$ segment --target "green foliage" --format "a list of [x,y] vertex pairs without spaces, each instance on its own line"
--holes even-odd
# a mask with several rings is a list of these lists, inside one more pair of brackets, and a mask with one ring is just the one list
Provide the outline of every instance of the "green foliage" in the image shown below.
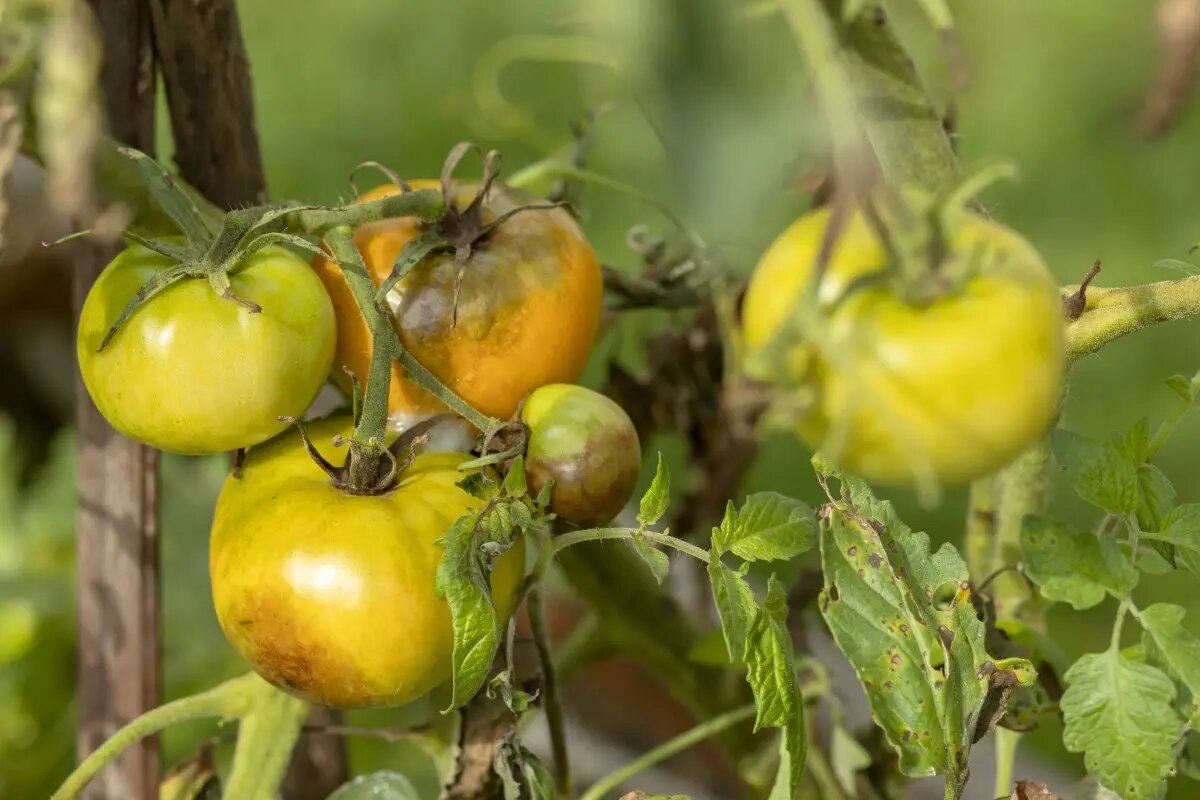
[[1053,447],[1056,460],[1067,472],[1077,493],[1085,500],[1110,513],[1124,516],[1137,511],[1140,500],[1137,465],[1142,459],[1142,455],[1131,452],[1129,443],[1116,437],[1107,442],[1101,443],[1080,435],[1060,429],[1053,433]]
[[1052,524],[1035,517],[1027,517],[1023,523],[1021,534],[1021,555],[1027,574],[1040,588],[1044,599],[1068,603],[1078,610],[1090,608],[1100,603],[1110,590],[1123,595],[1132,590],[1137,583],[1138,573],[1119,543],[1111,536],[1099,537],[1090,531],[1078,532],[1065,525]]
[[526,498],[508,498],[493,500],[482,511],[459,518],[442,539],[444,553],[438,567],[435,587],[439,596],[445,598],[450,609],[453,629],[452,686],[448,710],[464,705],[483,687],[500,645],[500,625],[491,594],[490,575],[496,559],[511,546],[516,536],[525,534],[536,524]]
[[838,646],[849,659],[867,693],[874,718],[900,756],[900,771],[911,776],[941,774],[958,793],[966,780],[967,757],[972,744],[996,722],[981,716],[990,694],[1007,694],[1015,685],[1033,682],[1033,665],[1021,660],[999,661],[985,651],[985,628],[973,605],[966,564],[949,543],[931,554],[928,536],[911,531],[899,518],[890,503],[877,501],[862,480],[842,475],[842,498],[831,502],[829,515],[821,530],[821,551],[825,585],[820,599],[821,611]]
[[[815,525],[811,509],[801,502],[772,493],[749,496],[739,510],[730,503],[720,527],[714,529],[707,568],[729,658],[732,662],[745,664],[747,680],[754,695],[757,710],[755,727],[782,727],[780,770],[772,796],[792,797],[804,772],[806,749],[804,707],[796,677],[791,636],[787,626],[786,591],[773,573],[769,578],[765,598],[759,602],[745,577],[750,561],[793,558],[811,547]],[[737,571],[721,563],[726,552],[746,560]]]
[[643,526],[650,526],[656,524],[664,515],[669,505],[670,497],[670,476],[661,453],[659,453],[654,477],[650,486],[641,499],[637,520]]
[[713,545],[721,551],[726,550],[747,561],[778,560],[790,560],[811,548],[815,537],[815,524],[812,510],[805,503],[774,492],[765,492],[748,496],[740,510],[735,511],[732,501],[728,503],[723,521],[713,533]]
[[1068,687],[1060,703],[1065,723],[1064,742],[1069,750],[1083,752],[1088,770],[1106,786],[1117,791],[1124,800],[1154,800],[1163,794],[1166,778],[1175,773],[1175,746],[1182,734],[1182,725],[1174,710],[1175,687],[1168,676],[1155,667],[1129,659],[1118,650],[1111,648],[1106,652],[1082,656],[1065,675]]
[[335,791],[327,800],[420,800],[420,796],[411,781],[403,775],[392,771],[379,771],[354,778]]

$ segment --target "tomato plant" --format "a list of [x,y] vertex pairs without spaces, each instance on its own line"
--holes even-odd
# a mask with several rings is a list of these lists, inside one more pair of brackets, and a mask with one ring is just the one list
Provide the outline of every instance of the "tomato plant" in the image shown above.
[[186,279],[169,286],[143,304],[113,333],[113,327],[142,286],[176,264],[165,256],[138,244],[126,248],[102,271],[83,304],[77,335],[77,355],[85,386],[100,411],[115,428],[130,437],[164,450],[187,454],[215,453],[247,447],[268,439],[286,426],[278,417],[302,415],[325,382],[333,356],[335,335],[333,311],[329,298],[302,258],[281,247],[268,247],[251,254],[230,280],[232,291],[244,302],[238,303],[217,294],[206,280]]
[[[229,477],[218,499],[212,531],[210,564],[214,605],[225,635],[256,671],[271,683],[309,701],[340,708],[406,704],[451,678],[452,631],[449,607],[435,595],[435,575],[442,551],[437,542],[458,518],[481,509],[485,504],[456,485],[465,476],[457,468],[470,457],[459,453],[420,454],[402,471],[394,488],[379,496],[351,496],[332,486],[305,449],[298,433],[291,433],[251,450],[238,477]],[[520,539],[496,563],[491,575],[492,594],[500,620],[507,621],[524,568],[524,549]],[[309,428],[317,448],[334,458],[333,436],[350,432],[351,421],[335,418]]]
[[[968,212],[949,224],[942,263],[931,266],[930,273],[957,276],[959,280],[929,300],[908,300],[887,277],[890,262],[885,246],[861,212],[852,215],[837,235],[819,279],[814,278],[832,212],[823,208],[797,220],[765,252],[748,287],[743,309],[745,340],[752,360],[782,335],[782,364],[762,358],[763,377],[774,384],[813,391],[812,403],[801,412],[795,430],[813,448],[826,448],[837,463],[876,482],[905,483],[928,477],[942,483],[962,483],[990,473],[1012,460],[1051,425],[1062,392],[1064,371],[1064,325],[1058,293],[1038,253],[1015,232]],[[820,319],[808,334],[788,332],[791,316],[810,291],[820,306]]]
[[[278,797],[302,733],[406,741],[426,754],[440,796],[460,800],[600,800],[636,789],[644,771],[708,742],[686,773],[702,793],[774,800],[880,800],[904,796],[911,780],[938,776],[945,800],[979,796],[1056,800],[1033,762],[1016,759],[1026,732],[1045,727],[1094,782],[1084,793],[1162,800],[1176,777],[1200,777],[1200,637],[1176,587],[1200,574],[1200,506],[1175,485],[1159,453],[1200,403],[1200,374],[1168,380],[1176,402],[1104,437],[1066,430],[1059,417],[1073,364],[1128,332],[1200,314],[1200,274],[1176,259],[1184,277],[1120,289],[1093,285],[1100,263],[1077,285],[1059,288],[1035,247],[989,215],[982,193],[1005,166],[962,170],[945,120],[879,4],[784,0],[736,10],[665,3],[662,29],[683,34],[637,66],[658,71],[610,96],[617,107],[636,97],[673,184],[698,185],[688,209],[588,166],[589,148],[606,133],[591,113],[559,144],[526,126],[522,141],[554,152],[498,182],[498,151],[486,152],[478,180],[453,177],[470,144],[452,147],[439,181],[412,181],[372,161],[392,182],[346,203],[265,202],[261,182],[217,193],[193,137],[178,135],[180,177],[134,149],[108,154],[134,221],[122,236],[134,243],[105,270],[82,305],[79,369],[100,410],[122,431],[165,450],[238,452],[213,508],[208,581],[219,627],[250,672],[137,715],[86,757],[53,797],[66,800],[133,744],[185,719],[236,719],[236,747],[227,770],[204,746],[160,794],[222,791],[233,800]],[[698,88],[721,82],[726,56],[748,43],[799,48],[823,136],[789,136],[787,153],[761,163],[757,137],[791,114],[708,114]],[[138,462],[124,493],[82,495],[80,542],[121,571],[89,583],[78,608],[93,612],[156,552],[152,458],[99,425],[83,450]],[[496,111],[496,126],[520,126],[497,75],[511,59],[573,60],[613,67],[611,38],[518,36],[479,58],[472,99]],[[22,105],[32,85],[7,83],[21,70],[78,78],[97,66],[39,61],[35,15],[0,16],[1,50],[21,43],[0,79],[0,118]],[[602,238],[607,218],[582,205],[583,186],[624,195],[658,214],[625,237],[639,264]],[[600,737],[609,710],[637,756],[602,773],[573,755],[580,719]],[[96,673],[111,688],[124,641],[113,635],[100,655],[85,636],[80,709],[94,715]],[[407,707],[390,717],[416,729],[314,721],[309,703],[340,709]],[[771,476],[785,491],[754,491],[764,445],[782,423],[791,467]],[[416,795],[408,775],[360,775],[331,796]],[[741,190],[740,177],[789,171],[796,155],[812,166],[800,189],[780,180],[766,202]],[[7,649],[28,648],[37,604],[0,601]],[[1055,602],[1101,621],[1106,647],[1065,636]],[[138,583],[135,626],[105,629],[153,643],[155,585]],[[158,34],[176,7],[152,14],[154,60],[212,54]],[[346,388],[347,407],[313,423],[312,397],[329,374]],[[34,93],[53,170],[63,106]],[[598,390],[577,384],[604,322],[608,362]],[[956,66],[954,24],[943,2],[919,0]],[[909,504],[950,498],[928,535],[905,522]],[[773,242],[759,247],[758,211],[791,215],[808,209]],[[707,158],[707,129],[739,130],[733,163]],[[163,71],[176,127],[195,117],[181,100],[179,63]],[[980,748],[993,749],[994,786],[967,788]],[[665,449],[639,498],[643,446]],[[2,124],[0,167],[26,136]],[[238,72],[236,27],[217,66]],[[158,662],[145,658],[138,693],[153,692]],[[678,67],[696,53],[714,57],[702,71]],[[706,27],[721,32],[722,52],[701,44]],[[466,438],[450,453],[441,434],[452,428]],[[218,114],[247,134],[251,115]],[[970,483],[961,494],[907,491]],[[761,74],[739,69],[736,96]],[[966,522],[944,526],[963,501]],[[583,227],[606,257],[603,271]]]
[[[479,192],[488,191],[475,221],[453,214],[425,225],[447,228],[452,243],[459,236],[455,250],[426,255],[385,296],[402,345],[451,389],[482,412],[499,417],[511,416],[521,398],[541,384],[578,379],[588,359],[599,324],[602,282],[596,257],[575,220],[562,208],[533,208],[513,214],[519,208],[537,204],[536,197],[504,186],[486,187],[464,180],[451,185],[452,203],[464,213]],[[339,270],[320,254],[313,263],[330,293],[338,314],[338,363],[360,377],[366,375],[371,349],[368,330]],[[387,278],[404,246],[421,234],[422,222],[409,218],[392,218],[362,226],[355,232],[355,242],[377,285]],[[402,418],[444,410],[442,403],[406,377],[398,365],[392,377],[389,405],[392,415]],[[398,186],[382,186],[360,197],[365,202],[401,192]],[[414,189],[434,187],[434,181],[413,181]],[[511,213],[494,231],[485,228]]]

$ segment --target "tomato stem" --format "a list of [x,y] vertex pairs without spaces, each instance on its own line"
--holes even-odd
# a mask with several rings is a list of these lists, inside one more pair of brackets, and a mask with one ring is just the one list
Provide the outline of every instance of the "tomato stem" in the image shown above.
[[571,546],[590,541],[621,539],[631,540],[640,536],[650,543],[670,547],[706,563],[710,563],[710,556],[708,552],[683,540],[671,536],[666,532],[642,531],[636,528],[592,528],[565,533],[555,538],[553,544],[553,550],[555,554]]
[[[307,707],[303,702],[282,694],[252,672],[198,694],[178,699],[151,710],[134,719],[119,730],[85,759],[68,777],[52,796],[50,800],[68,800],[75,797],[100,770],[115,760],[127,749],[143,739],[177,723],[202,718],[220,717],[249,719],[262,707],[280,705],[280,697],[306,711]],[[273,726],[268,737],[275,740],[280,726]],[[289,743],[284,749],[285,757],[290,750]],[[258,763],[244,768],[258,768]],[[231,797],[243,796],[227,793]],[[254,797],[264,796],[261,792]]]
[[[1104,345],[1118,338],[1154,324],[1192,317],[1200,316],[1200,275],[1173,280],[1157,282],[1138,286],[1114,288],[1092,287],[1088,289],[1086,306],[1075,320],[1066,326],[1068,359],[1074,360],[1098,351]],[[1077,291],[1078,287],[1070,287],[1068,294]]]
[[722,731],[751,719],[756,713],[755,704],[749,704],[712,718],[649,751],[596,782],[580,796],[580,800],[601,800],[619,787],[635,775],[665,760]]

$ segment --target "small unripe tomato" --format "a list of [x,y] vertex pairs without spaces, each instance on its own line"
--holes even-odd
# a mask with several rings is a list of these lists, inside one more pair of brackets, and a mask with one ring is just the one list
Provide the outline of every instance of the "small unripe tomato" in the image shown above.
[[[459,453],[425,453],[417,456],[390,492],[376,496],[348,495],[334,487],[305,451],[299,435],[291,432],[249,452],[238,477],[228,477],[217,502],[210,545],[210,573],[214,606],[225,636],[260,676],[278,687],[308,701],[338,708],[397,706],[420,697],[451,678],[453,639],[449,607],[435,592],[435,579],[443,548],[436,542],[461,516],[484,507],[482,502],[455,484],[465,476],[457,467],[471,456]],[[524,569],[524,544],[519,538],[497,561],[491,576],[493,600],[502,625],[510,616]],[[329,443],[334,435],[350,432],[349,420],[335,418],[309,427],[314,444],[328,460],[345,457]]]
[[137,244],[122,251],[100,274],[84,301],[77,334],[77,354],[84,385],[97,408],[113,427],[125,435],[162,450],[187,454],[210,454],[256,445],[286,428],[279,416],[302,416],[325,382],[335,353],[335,317],[330,297],[304,260],[285,248],[266,247],[246,257],[243,267],[230,276],[231,289],[240,299],[259,305],[259,312],[217,294],[207,280],[186,278],[171,285],[140,306],[101,349],[105,336],[133,296],[152,277],[175,266],[168,258]]
[[[1064,324],[1058,290],[1037,251],[1017,233],[974,213],[960,212],[947,224],[942,274],[961,276],[958,283],[939,295],[919,302],[905,298],[890,278],[887,252],[861,211],[850,215],[838,236],[815,295],[820,307],[819,339],[789,332],[785,324],[807,295],[831,213],[823,208],[800,218],[768,248],[750,281],[743,307],[743,333],[752,375],[790,396],[804,389],[807,405],[795,423],[798,436],[841,466],[875,482],[891,484],[965,483],[1003,467],[1050,427],[1064,384]],[[774,342],[779,333],[793,341]]]
[[641,451],[636,429],[626,412],[614,401],[602,394],[580,386],[565,384],[552,384],[538,388],[525,398],[518,417],[530,430],[524,468],[532,491],[537,494],[552,479],[550,509],[562,519],[580,526],[591,526],[610,522],[628,503],[636,486],[641,462]]

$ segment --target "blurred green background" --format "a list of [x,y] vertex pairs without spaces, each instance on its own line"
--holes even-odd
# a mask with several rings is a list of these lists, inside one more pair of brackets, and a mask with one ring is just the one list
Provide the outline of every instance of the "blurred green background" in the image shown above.
[[[744,12],[746,5],[705,0],[555,0],[422,2],[387,0],[246,0],[239,4],[256,87],[258,123],[272,196],[327,202],[351,196],[348,174],[357,163],[376,158],[410,177],[436,175],[448,147],[465,138],[503,149],[508,172],[566,146],[568,125],[588,108],[600,108],[591,167],[662,198],[745,274],[764,245],[807,204],[799,186],[804,170],[820,156],[818,119],[793,42],[779,23]],[[1135,117],[1157,65],[1153,5],[1113,0],[1067,3],[1008,0],[991,3],[955,3],[970,82],[959,98],[958,146],[964,164],[1000,156],[1019,165],[1021,180],[989,190],[984,200],[994,214],[1032,239],[1063,283],[1077,281],[1097,257],[1105,264],[1100,283],[1116,285],[1177,277],[1153,262],[1166,258],[1185,259],[1200,230],[1200,110],[1190,110],[1164,139],[1149,144],[1135,136]],[[16,471],[0,468],[0,797],[42,798],[65,773],[72,757],[71,441],[65,433],[27,485],[18,486]],[[241,669],[215,626],[207,591],[206,543],[211,504],[224,470],[223,462],[166,458],[163,467],[167,690],[172,696],[210,684]],[[1103,437],[1147,417],[1155,424],[1175,401],[1163,379],[1200,368],[1199,321],[1164,326],[1115,343],[1074,369],[1065,424],[1076,431]],[[636,223],[667,233],[671,227],[650,208],[624,197],[586,188],[583,195],[584,224],[605,264],[634,265],[624,234]],[[806,452],[791,439],[770,439],[743,489],[775,489],[816,500]],[[1186,503],[1200,500],[1200,421],[1189,418],[1157,458]],[[670,320],[664,312],[630,314],[599,346],[587,380],[597,383],[609,358],[637,367],[646,335]],[[946,66],[935,36],[904,1],[893,3],[900,28],[936,98],[947,97]],[[1106,604],[1083,618],[1054,611],[1050,631],[1071,655],[1105,646],[1113,609]],[[905,494],[894,495],[909,523],[941,539],[959,540],[965,499],[953,491],[938,509],[923,509]],[[1175,572],[1140,590],[1146,600],[1167,597],[1189,605],[1200,621],[1200,598],[1192,577]],[[201,726],[167,736],[167,759],[180,757],[214,731]],[[1072,773],[1081,770],[1079,759],[1061,752],[1058,729],[1039,733],[1036,743]],[[1087,523],[1091,513],[1059,486],[1054,514]],[[358,744],[353,754],[358,768],[398,757],[381,746]],[[687,475],[681,442],[666,438],[645,448],[669,453],[676,476]],[[0,454],[13,448],[11,426],[0,426]],[[1178,798],[1195,796],[1194,786],[1174,786]]]

